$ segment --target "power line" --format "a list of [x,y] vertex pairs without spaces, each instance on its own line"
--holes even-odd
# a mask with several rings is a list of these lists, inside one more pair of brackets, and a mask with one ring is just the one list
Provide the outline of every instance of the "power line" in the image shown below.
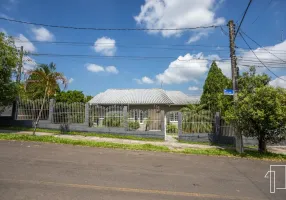
[[239,25],[236,33],[234,39],[234,41],[238,33],[243,22],[247,12],[252,2],[252,0],[250,0],[244,13],[241,21]]
[[[131,56],[127,55],[121,56],[98,56],[94,55],[76,54],[62,54],[44,53],[27,53],[27,55],[32,56],[41,56],[60,57],[67,57],[82,58],[80,57],[87,58],[107,58],[111,59],[114,58],[118,58],[137,59],[175,59],[179,61],[188,62],[193,60],[200,61],[213,61],[216,59],[204,59],[194,58],[182,60],[176,58],[178,57],[168,56]],[[230,59],[217,59],[217,61],[223,61],[228,60]]]
[[254,55],[260,62],[264,67],[268,69],[269,73],[270,72],[275,76],[280,79],[284,81],[286,81],[285,79],[283,79],[270,70],[259,58],[252,49],[245,39],[241,33],[239,33],[241,37],[248,47],[252,52]]
[[[84,42],[56,42],[50,41],[52,42],[40,41],[28,41],[18,40],[18,39],[16,40],[22,43],[28,43],[33,42],[31,43],[49,44],[62,45],[77,46],[81,47],[82,46],[91,46],[89,47],[100,46],[105,47],[114,46],[114,43],[97,43],[95,46],[94,43],[88,42],[90,43]],[[189,45],[189,49],[188,46],[182,45],[180,45],[187,48],[174,48],[172,47],[173,45],[161,45],[164,46],[171,46],[171,47],[158,47],[158,45],[154,47],[155,46],[149,45],[126,45],[116,44],[116,47],[128,48],[145,49],[153,49],[172,50],[194,50],[194,49],[190,47],[210,47],[212,46],[196,45]],[[217,49],[214,51],[228,52],[228,50],[221,49]],[[209,52],[213,50],[203,50]],[[216,47],[213,46],[212,48],[218,48],[218,46]]]
[[286,61],[277,56],[269,51],[265,48],[263,47],[259,44],[253,39],[249,36],[243,31],[240,31],[253,42],[261,48],[266,51],[270,54],[277,58],[278,59],[284,62],[285,64],[286,62]]
[[273,0],[270,0],[268,4],[265,6],[263,10],[252,23],[253,25],[259,18],[261,13],[264,13],[269,7],[272,1]]
[[0,17],[0,20],[4,20],[6,21],[19,23],[33,25],[48,27],[55,28],[69,29],[80,30],[84,30],[103,31],[176,31],[193,30],[198,29],[217,28],[221,26],[216,25],[202,26],[198,27],[194,27],[176,28],[104,28],[86,27],[80,27],[61,25],[55,25],[39,23],[23,21],[21,20],[10,19],[2,17]]
[[[36,43],[59,44],[66,44],[83,45],[94,46],[94,42],[84,42],[66,41],[43,41],[31,40],[27,41],[21,40],[18,38],[14,36],[13,39],[14,39],[21,42],[27,43],[32,42]],[[204,47],[215,48],[219,47],[224,48],[228,48],[228,46],[220,45],[212,45],[194,44],[195,45],[187,44],[157,44],[159,43],[145,44],[147,43],[143,44],[142,43],[140,44],[135,44],[133,45],[140,46],[173,46],[190,47]],[[106,42],[104,43],[96,43],[99,45],[114,45],[114,43]],[[118,42],[120,43],[116,43],[116,45],[121,44],[123,43]]]

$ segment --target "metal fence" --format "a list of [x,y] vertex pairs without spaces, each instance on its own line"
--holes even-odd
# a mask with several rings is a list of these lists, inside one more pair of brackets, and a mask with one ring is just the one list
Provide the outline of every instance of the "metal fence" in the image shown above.
[[203,111],[198,111],[182,112],[182,133],[212,133],[214,128],[214,115],[211,111],[207,110],[201,110]]
[[85,104],[80,102],[72,103],[70,103],[56,102],[53,109],[53,115],[52,119],[53,123],[58,124],[71,124],[84,123],[85,119]]
[[162,129],[162,121],[161,112],[156,109],[149,109],[144,111],[139,109],[132,109],[128,111],[128,120],[127,118],[128,126],[128,130],[133,131],[161,131]]
[[223,136],[235,136],[235,129],[229,122],[228,124],[222,116],[220,119],[220,135]]
[[19,99],[18,104],[18,108],[17,119],[20,120],[35,120],[38,116],[41,108],[42,102],[43,104],[43,108],[42,112],[40,116],[40,120],[47,120],[49,116],[49,100],[45,100],[44,103],[43,100],[41,99],[33,100],[29,100]]
[[90,105],[89,108],[89,126],[92,127],[124,127],[123,110],[123,106],[116,105],[104,107],[105,106],[94,105]]
[[178,134],[178,118],[179,112],[171,111],[173,112],[170,112],[166,113],[166,118],[167,122],[166,133],[171,135],[176,134]]

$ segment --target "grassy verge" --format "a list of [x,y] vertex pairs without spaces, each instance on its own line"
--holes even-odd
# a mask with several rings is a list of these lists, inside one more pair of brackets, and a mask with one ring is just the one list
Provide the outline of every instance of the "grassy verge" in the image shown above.
[[[163,141],[162,139],[152,138],[145,138],[134,136],[122,135],[103,133],[84,132],[69,131],[71,132],[67,132],[63,134],[66,135],[73,135],[90,136],[94,136],[104,138],[109,138],[126,139],[132,140],[149,141]],[[26,131],[33,131],[33,128],[17,127],[0,127],[0,129],[5,130]],[[62,134],[60,130],[51,129],[47,129],[37,128],[37,132],[42,132],[58,134]]]
[[148,144],[138,145],[140,144],[123,144],[108,142],[87,141],[83,140],[75,140],[63,138],[60,138],[52,136],[36,136],[28,135],[8,134],[0,134],[0,140],[11,140],[30,141],[45,142],[49,143],[66,144],[77,145],[94,147],[111,148],[129,149],[132,150],[144,150],[155,151],[168,152],[170,151],[168,147],[154,145]]
[[196,149],[188,148],[181,150],[172,150],[165,146],[154,145],[150,144],[121,144],[109,142],[86,141],[80,140],[75,140],[63,138],[59,138],[52,136],[36,136],[28,135],[6,134],[0,134],[0,140],[12,140],[29,141],[46,142],[51,143],[66,144],[86,146],[92,147],[113,148],[123,149],[151,151],[164,152],[181,153],[185,154],[208,155],[217,156],[240,157],[256,159],[272,160],[279,161],[286,161],[286,155],[271,153],[270,152],[263,154],[261,154],[256,151],[251,150],[247,150],[244,154],[237,154],[234,150],[228,149]]

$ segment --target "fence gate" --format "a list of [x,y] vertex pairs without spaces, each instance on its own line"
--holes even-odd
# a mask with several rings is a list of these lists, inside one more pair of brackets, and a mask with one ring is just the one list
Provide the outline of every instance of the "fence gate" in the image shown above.
[[166,133],[169,135],[177,136],[178,134],[178,118],[179,112],[177,111],[171,111],[166,113]]

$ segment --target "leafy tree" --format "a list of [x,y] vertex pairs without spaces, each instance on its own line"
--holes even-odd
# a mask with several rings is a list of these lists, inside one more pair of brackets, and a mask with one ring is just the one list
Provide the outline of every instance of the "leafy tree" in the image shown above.
[[228,96],[224,96],[223,91],[224,89],[232,87],[231,86],[231,81],[225,76],[224,75],[221,70],[217,65],[215,61],[212,64],[207,77],[203,88],[203,92],[201,98],[201,103],[205,105],[207,109],[208,107],[213,113],[219,111],[224,112],[227,108],[228,106],[231,102],[232,97]]
[[90,101],[93,97],[94,96],[88,95],[85,97],[85,102],[86,102]]
[[17,83],[13,82],[11,78],[13,72],[16,68],[17,64],[19,61],[17,50],[14,46],[14,42],[12,38],[8,38],[2,33],[0,33],[0,113],[2,112],[5,107],[6,106],[10,104],[14,101],[18,93],[18,88]]
[[285,139],[286,127],[286,91],[280,88],[278,89],[268,86],[263,86],[254,89],[252,93],[249,93],[244,90],[238,94],[238,99],[237,103],[235,107],[231,107],[226,113],[226,119],[229,121],[235,121],[235,125],[238,130],[242,131],[242,134],[247,137],[257,137],[259,144],[257,149],[261,152],[266,152],[266,143],[276,143],[284,139]]
[[82,91],[72,90],[74,91],[71,90],[67,91],[62,91],[57,94],[55,99],[56,99],[57,102],[63,102],[70,103],[79,102],[83,102],[84,104],[85,100],[85,97]]
[[238,79],[239,92],[249,93],[253,93],[255,90],[257,88],[265,86],[270,82],[270,78],[268,75],[264,74],[260,75],[261,74],[256,74],[256,70],[255,67],[250,67],[248,72],[244,72]]
[[31,70],[27,73],[31,76],[33,76],[33,79],[28,78],[27,82],[27,86],[31,85],[40,88],[44,88],[43,99],[43,101],[37,118],[35,124],[33,134],[35,134],[41,113],[42,113],[43,108],[46,98],[55,94],[56,90],[59,88],[58,81],[62,81],[62,83],[66,88],[67,84],[67,81],[63,74],[58,72],[56,72],[56,65],[53,63],[48,64],[50,65],[42,64],[34,70]]

